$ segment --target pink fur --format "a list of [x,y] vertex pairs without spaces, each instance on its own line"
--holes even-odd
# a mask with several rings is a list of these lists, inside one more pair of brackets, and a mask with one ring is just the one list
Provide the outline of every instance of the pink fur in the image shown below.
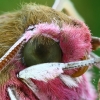
[[90,82],[90,79],[89,82],[87,78],[90,78],[86,75],[83,75],[82,78],[81,82],[80,82],[78,87],[74,88],[70,88],[65,85],[59,78],[57,78],[48,82],[49,83],[40,82],[42,81],[32,80],[38,87],[39,89],[39,92],[41,92],[47,95],[48,96],[48,100],[96,100],[96,96],[94,91],[95,91],[93,87]]
[[[32,80],[38,88],[39,90],[39,94],[41,95],[45,95],[49,98],[47,100],[84,100],[82,99],[87,100],[96,100],[95,89],[94,91],[93,87],[90,82],[90,77],[87,76],[89,75],[83,75],[82,78],[81,82],[80,82],[78,87],[72,88],[70,88],[63,83],[60,79],[61,78],[55,78],[54,80],[48,81],[48,83],[40,81],[34,80],[32,78]],[[2,87],[0,85],[0,99],[3,100],[10,100],[6,91],[8,86],[13,87],[15,87],[17,92],[17,93],[21,94],[19,96],[20,99],[18,100],[23,100],[24,97],[24,100],[37,100],[33,92],[22,82],[20,81],[22,80],[17,79],[16,74],[21,70],[25,67],[24,66],[18,62],[15,63],[16,67],[13,71],[13,68],[10,72],[11,77],[10,78]],[[41,100],[45,100],[46,99],[41,98]]]
[[91,34],[88,28],[84,23],[77,20],[80,25],[79,26],[69,25],[65,25],[65,23],[61,29],[60,28],[57,24],[51,23],[52,24],[45,23],[39,24],[34,26],[36,27],[34,31],[33,32],[34,35],[43,35],[47,37],[49,37],[55,40],[55,41],[57,40],[58,41],[63,53],[63,56],[62,61],[64,62],[77,61],[82,58],[86,55],[91,51]]
[[62,50],[63,54],[63,60],[62,58],[63,62],[77,61],[82,58],[86,55],[91,51],[91,36],[90,32],[88,28],[84,23],[80,22],[80,24],[83,26],[76,26],[78,27],[71,25],[63,25],[62,32],[61,30],[60,42],[60,46]]
[[58,41],[58,37],[60,33],[60,29],[58,25],[53,23],[50,24],[46,23],[41,23],[43,24],[39,24],[34,27],[36,27],[36,31],[35,29],[34,34],[38,34],[41,35],[52,38],[53,40]]
[[[60,41],[60,46],[62,50],[63,53],[62,62],[66,62],[77,61],[81,60],[84,56],[89,55],[89,54],[91,51],[92,46],[91,45],[91,34],[87,26],[82,22],[77,22],[80,23],[81,26],[76,26],[78,27],[71,25],[66,25],[64,24],[61,32]],[[64,72],[69,75],[70,75],[74,73],[74,72],[78,70],[79,69],[71,69],[73,70],[68,70]]]
[[18,100],[37,100],[35,97],[34,93],[19,79],[17,77],[17,73],[23,69],[25,67],[23,65],[18,62],[14,62],[14,64],[17,66],[13,68],[15,69],[10,70],[9,74],[10,76],[9,80],[5,81],[7,82],[1,86],[0,87],[0,100],[10,100],[10,99],[7,92],[7,87],[14,87],[19,95],[19,97],[20,99]]
[[[85,56],[85,55],[90,53],[91,49],[91,35],[89,31],[87,26],[84,23],[80,22],[78,22],[82,25],[80,26],[64,25],[63,26],[61,29],[56,25],[52,23],[51,24],[45,23],[37,25],[36,26],[36,30],[35,28],[34,34],[39,34],[50,37],[51,38],[58,42],[62,50],[63,54],[62,62],[78,61],[79,60]],[[32,79],[32,82],[37,86],[39,91],[38,90],[39,95],[46,95],[48,99],[46,100],[96,100],[95,90],[91,84],[90,80],[88,79],[88,75],[84,74],[83,76],[82,74],[82,79],[80,83],[78,83],[78,87],[73,87],[71,88],[65,85],[59,77],[58,77],[53,80],[48,81],[47,83],[45,82],[40,81]],[[10,100],[6,91],[8,86],[12,87],[15,87],[18,94],[19,92],[20,96],[20,100],[38,100],[34,93],[19,79],[16,77],[17,73],[25,68],[25,66],[20,63],[22,62],[18,61],[16,61],[11,63],[15,64],[14,65],[14,69],[11,70],[9,74],[10,74],[10,77],[8,81],[2,86],[0,86],[0,100]],[[76,70],[67,70],[65,74],[69,75],[78,69],[74,69]],[[41,98],[41,100],[45,100],[46,99]]]

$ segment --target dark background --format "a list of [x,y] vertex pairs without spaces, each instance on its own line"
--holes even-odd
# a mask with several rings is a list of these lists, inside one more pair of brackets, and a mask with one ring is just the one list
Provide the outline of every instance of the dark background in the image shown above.
[[[91,31],[92,35],[100,37],[100,5],[99,0],[71,0],[74,4],[75,7],[80,14],[85,20],[86,23],[89,27]],[[0,14],[2,14],[6,12],[9,12],[14,11],[20,8],[20,5],[25,2],[33,2],[39,4],[47,5],[48,6],[52,6],[54,2],[54,0],[0,0]],[[95,67],[93,67],[92,71],[94,72],[92,80],[92,82],[95,86],[97,89],[97,85],[98,79],[100,76],[100,74],[99,69],[98,69]],[[100,49],[99,49],[94,52],[99,55],[100,55]]]

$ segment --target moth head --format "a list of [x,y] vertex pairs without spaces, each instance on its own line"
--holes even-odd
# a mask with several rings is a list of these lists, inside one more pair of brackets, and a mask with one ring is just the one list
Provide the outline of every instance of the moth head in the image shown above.
[[[84,24],[80,22],[82,24],[76,26],[74,25],[70,25],[62,24],[64,25],[62,27],[58,27],[60,26],[54,23],[43,23],[35,25],[35,28],[32,30],[33,34],[32,38],[27,41],[23,47],[22,52],[22,61],[26,67],[28,67],[34,65],[43,63],[56,62],[61,62],[66,63],[68,62],[79,61],[83,60],[88,59],[88,56],[91,50],[91,35],[88,29]],[[85,68],[80,68],[76,70],[68,70],[64,72],[75,77],[82,75],[88,68],[88,66],[83,67]]]

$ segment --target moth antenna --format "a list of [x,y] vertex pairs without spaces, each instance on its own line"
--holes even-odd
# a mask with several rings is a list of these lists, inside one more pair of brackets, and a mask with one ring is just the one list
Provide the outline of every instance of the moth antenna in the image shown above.
[[4,55],[4,56],[1,57],[0,62],[0,70],[2,70],[6,65],[7,67],[7,63],[8,65],[11,61],[19,51],[24,43],[28,41],[33,35],[33,30],[28,30],[30,31],[26,31],[22,37],[8,50]]
[[22,38],[14,44],[6,53],[0,60],[0,70],[2,70],[5,65],[6,67],[15,56],[21,48],[23,43],[23,38]]

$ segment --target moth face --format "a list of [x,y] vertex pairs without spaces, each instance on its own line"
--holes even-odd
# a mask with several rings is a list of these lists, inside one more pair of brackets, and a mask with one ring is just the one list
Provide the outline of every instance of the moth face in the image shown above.
[[[81,87],[78,87],[81,83],[84,87],[84,80],[85,80],[82,76],[88,68],[89,65],[95,63],[100,62],[100,58],[94,59],[89,59],[85,58],[89,55],[91,44],[90,34],[86,27],[84,28],[67,25],[61,28],[57,25],[53,23],[49,24],[45,23],[37,25],[36,29],[32,28],[32,30],[30,30],[26,31],[22,37],[16,42],[0,60],[1,62],[0,64],[3,66],[8,64],[8,66],[0,73],[2,78],[0,81],[0,85],[1,83],[0,89],[3,94],[3,98],[9,98],[9,96],[11,100],[18,100],[15,98],[31,98],[32,100],[36,97],[37,98],[33,100],[38,100],[38,98],[44,98],[41,100],[51,100],[47,97],[52,97],[52,95],[56,96],[53,92],[55,88],[55,90],[59,91],[59,96],[62,92],[58,90],[63,90],[63,95],[67,90],[71,90],[73,95],[73,89],[76,89],[75,94],[78,88],[81,90]],[[66,98],[66,94],[62,97]],[[42,91],[40,91],[44,89],[46,90]],[[45,26],[45,28],[43,27],[40,26]],[[87,55],[85,55],[86,53],[87,51]],[[48,91],[49,89],[49,93],[48,95]],[[0,66],[2,69],[3,67]],[[9,73],[4,73],[7,72]],[[44,88],[46,87],[47,89]]]
[[[86,81],[86,83],[85,84],[86,79],[81,77],[86,70],[89,65],[92,64],[100,62],[100,58],[95,59],[89,58],[91,59],[83,58],[85,57],[89,54],[91,50],[90,49],[91,45],[90,40],[91,37],[88,28],[82,23],[69,18],[65,15],[62,13],[57,12],[47,7],[34,5],[34,6],[29,4],[24,7],[21,12],[18,12],[22,15],[21,16],[17,15],[12,16],[11,19],[13,19],[16,21],[10,20],[12,24],[13,23],[11,27],[9,27],[9,19],[7,25],[4,24],[5,27],[2,28],[0,25],[0,29],[4,29],[4,31],[0,32],[2,35],[0,36],[2,39],[2,44],[7,38],[3,39],[5,36],[5,32],[8,31],[8,40],[6,43],[11,40],[13,40],[14,45],[10,43],[10,46],[12,46],[4,55],[0,60],[0,99],[5,100],[24,100],[22,99],[29,100],[52,100],[52,98],[56,100],[70,100],[70,98],[77,100],[81,100],[76,96],[82,95],[86,94],[85,98],[89,99],[87,97],[88,95],[86,90],[87,90],[89,86]],[[19,33],[20,37],[24,30],[23,28],[27,28],[32,23],[37,27],[35,31],[33,26],[29,31],[24,33],[20,39],[16,42],[16,38]],[[9,37],[9,33],[12,36],[16,35],[15,36],[15,38],[13,38]],[[51,23],[53,20],[58,23]],[[64,21],[66,25],[63,27],[63,23]],[[81,95],[79,91],[84,91]],[[17,23],[17,19],[18,21],[18,25],[16,25]],[[73,94],[77,94],[74,97]],[[89,79],[87,76],[85,78]],[[18,26],[18,30],[17,32],[17,28]],[[91,91],[90,89],[87,91]],[[37,24],[40,23],[41,21],[41,24]]]

